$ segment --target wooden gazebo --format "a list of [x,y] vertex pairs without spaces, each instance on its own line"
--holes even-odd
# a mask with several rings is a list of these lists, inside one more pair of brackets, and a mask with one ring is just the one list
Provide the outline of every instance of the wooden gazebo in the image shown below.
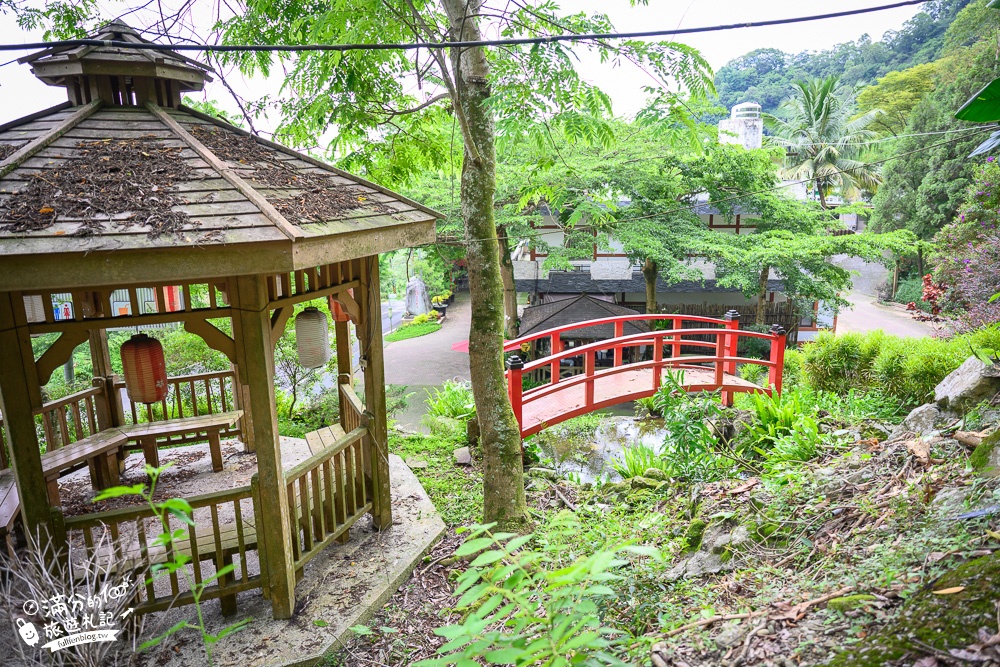
[[[0,502],[17,502],[26,533],[33,534],[43,523],[56,539],[86,538],[108,521],[137,524],[141,541],[143,512],[64,518],[51,501],[52,455],[63,465],[90,463],[96,477],[108,484],[117,474],[110,447],[157,437],[149,422],[157,416],[123,406],[121,382],[111,371],[106,330],[178,322],[232,362],[232,372],[172,379],[171,399],[181,406],[189,398],[198,419],[181,439],[236,434],[257,456],[255,484],[192,500],[196,508],[228,506],[238,519],[230,537],[214,521],[203,543],[192,535],[195,576],[200,576],[200,561],[240,561],[240,573],[218,581],[207,596],[233,601],[236,592],[259,587],[269,596],[276,619],[292,615],[296,575],[311,556],[332,541],[345,539],[351,523],[370,510],[376,527],[391,526],[387,455],[378,253],[434,241],[436,212],[369,182],[182,105],[181,94],[201,89],[209,77],[204,66],[175,52],[99,47],[52,48],[21,58],[44,83],[67,88],[68,102],[0,126],[0,415],[16,486],[0,494]],[[353,322],[360,349],[365,401],[354,394],[348,321],[335,323],[342,428],[326,432],[313,457],[289,471],[283,468],[276,424],[273,349],[297,303],[332,298]],[[89,341],[96,376],[92,389],[44,404],[41,389],[78,346]],[[94,37],[137,42],[142,39],[125,25],[112,23]],[[60,336],[36,359],[30,342],[33,335],[56,333]],[[145,609],[163,609],[177,599],[164,600],[150,589]],[[240,502],[254,497],[253,517],[241,522]],[[259,560],[259,574],[247,574],[247,555]],[[216,324],[231,320],[231,336]]]

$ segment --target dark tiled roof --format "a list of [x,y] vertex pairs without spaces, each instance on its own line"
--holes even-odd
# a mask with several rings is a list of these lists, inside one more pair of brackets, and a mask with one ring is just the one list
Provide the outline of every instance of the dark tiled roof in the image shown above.
[[[519,335],[524,336],[550,329],[586,321],[626,315],[639,315],[637,311],[629,308],[595,298],[587,294],[582,294],[578,297],[564,299],[526,308],[521,318]],[[562,334],[562,338],[571,339],[608,339],[614,337],[614,324],[603,324],[570,331]],[[649,330],[648,325],[642,321],[625,323],[625,335],[645,332]]]
[[[593,280],[589,271],[551,271],[547,279],[520,279],[515,281],[516,289],[521,292],[548,294],[576,294],[589,293],[593,294],[638,293],[645,292],[645,279],[640,271],[633,272],[631,279],[619,280]],[[656,289],[660,293],[740,292],[737,288],[718,287],[716,279],[707,279],[703,281],[686,281],[670,284],[658,277]],[[768,280],[768,291],[779,292],[783,289],[782,280]]]

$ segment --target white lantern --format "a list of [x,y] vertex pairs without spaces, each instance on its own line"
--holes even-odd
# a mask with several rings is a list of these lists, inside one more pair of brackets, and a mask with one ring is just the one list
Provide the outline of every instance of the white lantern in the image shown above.
[[299,364],[306,368],[317,368],[322,366],[330,360],[331,354],[328,329],[328,320],[326,314],[313,307],[308,307],[296,316],[295,326]]

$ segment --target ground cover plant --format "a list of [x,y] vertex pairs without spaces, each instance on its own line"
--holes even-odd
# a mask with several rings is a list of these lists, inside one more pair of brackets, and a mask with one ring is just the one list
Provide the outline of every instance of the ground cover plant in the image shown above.
[[385,342],[394,342],[422,336],[430,334],[440,330],[442,325],[435,321],[428,321],[418,324],[410,324],[402,326],[384,337]]

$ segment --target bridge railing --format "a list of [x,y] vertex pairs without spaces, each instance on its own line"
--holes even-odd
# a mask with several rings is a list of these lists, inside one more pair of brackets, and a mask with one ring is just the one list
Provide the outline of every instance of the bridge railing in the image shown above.
[[[620,373],[651,369],[651,385],[641,392],[650,396],[660,385],[664,369],[712,369],[711,381],[685,382],[693,390],[722,390],[723,399],[728,405],[734,391],[747,391],[752,389],[735,381],[737,364],[750,363],[767,367],[770,390],[780,394],[786,333],[778,326],[768,333],[738,329],[738,316],[726,320],[680,315],[648,315],[616,317],[577,323],[533,334],[505,343],[505,351],[519,350],[524,343],[548,338],[552,353],[540,359],[509,365],[508,384],[511,403],[524,431],[523,406],[574,386],[584,384],[585,410],[575,409],[580,414],[605,406],[609,401],[595,401],[595,381]],[[563,349],[561,336],[564,332],[609,323],[615,324],[616,337],[568,349]],[[739,356],[737,351],[740,338],[756,338],[771,341],[770,357],[765,360]],[[675,328],[623,335],[625,323],[641,320],[672,320]],[[528,391],[523,391],[523,375],[547,367],[551,369],[549,381]],[[582,356],[583,373],[567,379],[560,379],[560,368],[563,362]],[[652,347],[652,359],[628,363],[624,361],[624,349],[636,347]],[[597,353],[613,350],[613,365],[608,368],[597,369]],[[677,326],[682,320],[722,325],[715,328],[685,328]],[[705,348],[706,355],[682,355],[682,348]]]

